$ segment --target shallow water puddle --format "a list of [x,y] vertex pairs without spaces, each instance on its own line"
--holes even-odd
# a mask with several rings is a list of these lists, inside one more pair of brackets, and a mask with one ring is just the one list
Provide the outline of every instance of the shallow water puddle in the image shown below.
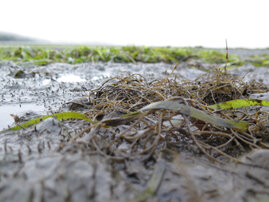
[[72,82],[70,83],[79,82],[85,82],[86,80],[77,75],[71,74],[64,74],[66,75],[62,75],[56,80],[59,82],[69,82],[67,83]]
[[44,111],[45,109],[44,107],[33,103],[27,103],[23,104],[14,104],[4,105],[0,106],[0,131],[7,128],[14,123],[14,119],[12,118],[10,114],[13,114],[19,116],[24,114],[28,112],[31,113],[38,113]]

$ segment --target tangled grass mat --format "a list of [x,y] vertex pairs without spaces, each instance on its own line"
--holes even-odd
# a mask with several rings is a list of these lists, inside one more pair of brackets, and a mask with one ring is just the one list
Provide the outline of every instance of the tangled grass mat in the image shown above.
[[70,139],[71,143],[77,142],[108,158],[117,159],[132,159],[140,157],[145,158],[157,154],[163,150],[171,150],[177,152],[187,150],[196,154],[202,154],[215,161],[220,161],[218,157],[239,161],[237,157],[247,151],[257,148],[269,148],[267,142],[269,129],[268,112],[263,111],[261,106],[269,106],[269,101],[249,99],[250,94],[267,92],[268,88],[262,84],[254,81],[249,83],[244,82],[240,79],[216,69],[192,81],[184,81],[173,72],[164,79],[148,80],[140,74],[135,74],[125,77],[115,77],[107,80],[97,89],[90,91],[89,100],[80,106],[88,105],[90,109],[84,114],[76,112],[63,112],[34,119],[11,128],[8,130],[15,130],[35,124],[49,117],[54,116],[58,119],[82,119],[89,122],[89,127],[85,128],[78,134]]

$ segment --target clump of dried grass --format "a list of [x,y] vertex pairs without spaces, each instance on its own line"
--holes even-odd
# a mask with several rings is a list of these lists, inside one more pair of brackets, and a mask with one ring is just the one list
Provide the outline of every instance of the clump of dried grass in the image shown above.
[[[266,138],[262,134],[264,124],[260,123],[265,121],[268,125],[268,120],[260,118],[265,117],[267,113],[261,111],[257,108],[254,113],[246,109],[219,111],[210,111],[206,106],[212,104],[240,98],[247,98],[251,93],[264,92],[268,90],[265,86],[256,82],[246,83],[239,79],[218,70],[215,70],[192,82],[180,80],[176,75],[172,74],[166,78],[148,81],[143,75],[135,74],[123,78],[117,77],[109,79],[98,88],[92,91],[90,95],[91,109],[87,113],[90,118],[98,120],[99,122],[90,126],[75,138],[78,141],[82,141],[94,150],[109,158],[127,158],[131,159],[140,156],[146,159],[164,149],[177,151],[188,150],[194,153],[202,153],[211,159],[215,160],[220,155],[235,160],[235,156],[250,148],[266,148],[264,142]],[[129,117],[123,117],[122,115],[134,112],[151,103],[175,98],[181,99],[184,104],[191,106],[212,114],[228,119],[249,121],[250,127],[247,131],[217,127],[200,121],[195,120],[185,115],[180,115],[167,110],[153,111]],[[177,124],[173,124],[175,119],[177,119]]]

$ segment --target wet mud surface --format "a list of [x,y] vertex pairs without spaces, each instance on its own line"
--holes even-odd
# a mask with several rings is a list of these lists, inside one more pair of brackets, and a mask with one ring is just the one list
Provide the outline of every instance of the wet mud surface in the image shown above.
[[[258,201],[269,197],[269,152],[265,150],[260,150],[243,157],[243,162],[258,165],[251,167],[226,161],[222,164],[212,162],[202,155],[180,148],[176,156],[162,150],[157,157],[149,155],[141,159],[137,157],[129,158],[115,158],[104,155],[100,152],[92,151],[90,147],[81,141],[71,142],[73,138],[89,125],[83,121],[73,120],[59,121],[53,118],[49,118],[35,126],[17,131],[10,131],[0,134],[0,201],[132,201]],[[86,99],[91,91],[99,86],[110,77],[122,77],[135,73],[140,74],[149,80],[165,77],[171,73],[173,66],[165,64],[127,64],[105,63],[91,63],[76,65],[56,64],[40,67],[32,65],[19,66],[12,62],[2,61],[0,65],[0,109],[1,117],[0,130],[5,129],[14,124],[9,114],[13,114],[24,120],[29,120],[36,117],[53,113],[74,110],[84,112],[88,109],[84,107],[78,107],[74,104]],[[256,67],[248,65],[230,71],[231,75],[244,76],[244,81],[257,80],[269,86],[268,67]],[[195,65],[187,63],[179,64],[174,73],[184,80],[193,80],[206,73],[202,69],[188,68]],[[269,100],[268,93],[250,95],[254,98]],[[155,179],[153,193],[145,192]],[[124,151],[126,145],[122,144],[117,149]],[[206,69],[211,67],[207,64],[202,64]]]

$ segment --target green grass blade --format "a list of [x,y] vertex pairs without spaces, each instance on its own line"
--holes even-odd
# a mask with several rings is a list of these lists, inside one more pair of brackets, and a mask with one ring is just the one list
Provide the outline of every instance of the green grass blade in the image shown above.
[[6,130],[2,131],[3,132],[10,130],[17,130],[28,127],[32,125],[33,125],[37,124],[46,119],[52,117],[56,117],[57,120],[75,119],[79,119],[87,121],[92,123],[93,121],[88,118],[85,114],[77,112],[62,112],[60,113],[56,113],[49,115],[43,116],[36,118],[33,119],[27,122],[25,122],[19,125],[13,127]]
[[208,106],[210,107],[217,110],[224,109],[235,109],[243,107],[254,106],[269,106],[269,101],[264,100],[252,99],[236,99],[238,100],[233,100],[225,102],[212,105]]

